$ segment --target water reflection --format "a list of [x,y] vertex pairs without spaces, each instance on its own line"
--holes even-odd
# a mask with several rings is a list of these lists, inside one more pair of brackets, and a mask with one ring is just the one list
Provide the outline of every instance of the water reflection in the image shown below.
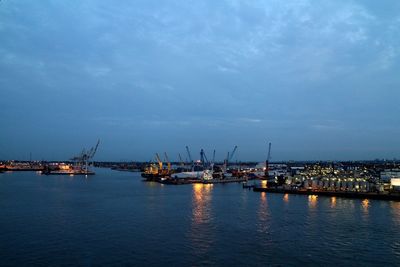
[[211,246],[213,242],[212,236],[213,232],[213,228],[212,223],[213,218],[211,206],[213,184],[193,184],[192,199],[192,209],[191,224],[189,236],[192,243],[192,247],[195,252],[200,256],[208,253]]
[[370,206],[369,201],[368,199],[364,199],[361,204],[362,206],[362,207],[364,214],[368,214],[369,204]]
[[270,216],[269,208],[267,200],[267,196],[265,192],[261,192],[260,197],[260,201],[258,213],[258,231],[262,233],[268,233],[269,231],[270,224],[269,220]]
[[289,203],[289,194],[284,194],[283,199],[283,200],[286,204]]
[[335,208],[336,206],[336,197],[331,197],[331,208]]
[[308,205],[310,209],[315,209],[317,205],[318,200],[318,196],[316,195],[309,195],[308,198]]
[[391,210],[391,214],[393,215],[392,219],[394,223],[398,226],[400,226],[400,202],[391,201],[390,204]]
[[196,224],[201,224],[209,222],[211,218],[210,213],[210,203],[212,196],[211,192],[213,184],[193,184],[193,196],[192,217],[192,221]]

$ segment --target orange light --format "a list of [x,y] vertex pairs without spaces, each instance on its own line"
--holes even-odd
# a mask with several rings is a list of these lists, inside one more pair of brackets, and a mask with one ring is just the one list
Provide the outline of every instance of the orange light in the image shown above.
[[336,197],[331,197],[331,208],[332,208],[336,206]]
[[284,194],[283,201],[284,199],[284,202],[288,203],[289,201],[289,194]]
[[315,208],[317,204],[317,202],[318,196],[316,195],[309,195],[308,197],[309,203],[309,207]]
[[369,201],[368,199],[364,199],[361,204],[362,204],[363,211],[366,213],[368,213],[369,205]]

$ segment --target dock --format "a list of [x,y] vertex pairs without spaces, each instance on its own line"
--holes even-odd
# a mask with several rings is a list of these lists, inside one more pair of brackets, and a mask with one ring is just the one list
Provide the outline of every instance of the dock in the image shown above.
[[353,198],[354,199],[370,199],[381,200],[400,201],[400,193],[387,193],[365,192],[360,192],[338,191],[333,191],[311,190],[296,190],[276,188],[254,187],[253,190],[255,192],[260,192],[277,193],[286,194],[309,195],[313,195],[331,197]]

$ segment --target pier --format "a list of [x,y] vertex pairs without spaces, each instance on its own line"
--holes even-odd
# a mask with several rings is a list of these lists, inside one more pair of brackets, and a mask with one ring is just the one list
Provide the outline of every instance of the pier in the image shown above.
[[262,192],[275,193],[288,194],[309,195],[313,195],[331,197],[340,197],[347,198],[366,199],[387,200],[396,201],[400,201],[400,193],[391,193],[361,192],[357,192],[335,191],[309,190],[296,190],[276,188],[254,187],[253,190],[255,192]]

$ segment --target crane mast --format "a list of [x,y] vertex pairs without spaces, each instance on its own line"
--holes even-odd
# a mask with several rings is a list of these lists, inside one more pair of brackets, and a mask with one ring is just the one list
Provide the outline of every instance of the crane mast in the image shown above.
[[269,162],[271,158],[271,142],[269,142],[268,148],[268,152],[266,162],[266,164],[265,175],[267,179],[269,175]]
[[186,146],[186,150],[188,155],[188,157],[193,171],[194,168],[194,165],[191,155],[190,151],[188,146]]
[[159,165],[159,171],[162,171],[163,167],[163,164],[160,158],[158,153],[156,153],[156,159]]
[[166,163],[167,161],[167,169],[169,173],[171,169],[171,164],[168,158],[168,156],[166,152],[164,152]]
[[236,145],[231,153],[229,152],[228,151],[227,155],[224,165],[225,170],[227,170],[228,166],[228,165],[230,161],[233,157],[237,149],[237,147]]
[[184,166],[184,162],[183,161],[180,153],[178,154],[180,161],[180,165],[183,166]]

